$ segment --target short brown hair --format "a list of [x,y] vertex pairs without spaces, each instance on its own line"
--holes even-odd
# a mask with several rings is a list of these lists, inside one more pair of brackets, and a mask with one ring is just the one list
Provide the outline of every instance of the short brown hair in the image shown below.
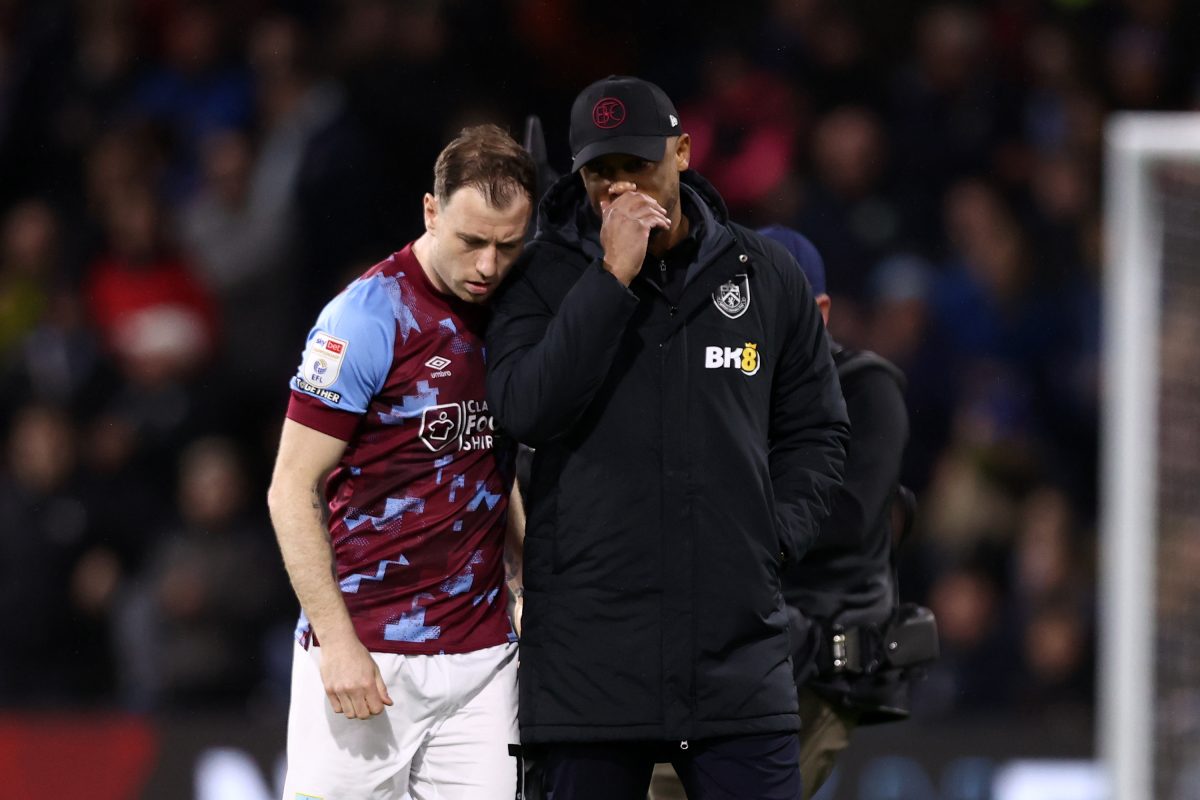
[[464,128],[439,154],[434,167],[434,194],[440,203],[446,203],[457,189],[469,186],[478,189],[492,208],[503,209],[513,202],[518,192],[524,192],[532,202],[536,195],[536,168],[531,156],[503,129],[493,123]]

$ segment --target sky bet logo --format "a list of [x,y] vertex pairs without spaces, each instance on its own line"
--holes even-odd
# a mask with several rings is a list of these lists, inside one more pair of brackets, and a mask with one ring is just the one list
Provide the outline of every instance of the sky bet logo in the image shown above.
[[761,360],[757,343],[745,343],[743,347],[738,348],[711,346],[705,348],[705,368],[710,369],[737,369],[747,376],[756,375],[761,365]]

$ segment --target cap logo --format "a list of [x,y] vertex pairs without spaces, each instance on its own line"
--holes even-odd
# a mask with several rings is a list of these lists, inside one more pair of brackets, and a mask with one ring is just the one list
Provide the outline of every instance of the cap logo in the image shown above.
[[619,126],[626,120],[626,112],[624,104],[618,98],[606,97],[599,100],[593,108],[592,117],[595,126],[602,129],[611,129]]
[[668,114],[671,127],[677,127],[679,123],[677,117],[672,114]]

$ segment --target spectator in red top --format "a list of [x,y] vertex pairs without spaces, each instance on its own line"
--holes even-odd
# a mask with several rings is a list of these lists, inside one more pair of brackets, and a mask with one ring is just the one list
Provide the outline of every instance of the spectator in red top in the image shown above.
[[164,246],[159,208],[150,189],[137,184],[116,194],[105,211],[109,252],[90,266],[84,287],[89,312],[107,346],[128,375],[140,383],[156,385],[187,374],[200,367],[213,350],[216,334],[214,305],[211,296],[186,266]]
[[789,84],[772,75],[752,67],[741,53],[731,50],[716,54],[709,64],[707,79],[708,89],[700,94],[703,100],[681,112],[688,121],[692,144],[692,164],[718,187],[733,217],[751,215],[779,186],[783,178],[791,172],[796,158],[800,129],[799,100]]

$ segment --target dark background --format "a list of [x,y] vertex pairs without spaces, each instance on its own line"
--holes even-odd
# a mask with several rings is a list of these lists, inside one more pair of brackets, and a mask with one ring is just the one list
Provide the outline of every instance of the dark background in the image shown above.
[[437,151],[463,124],[495,119],[519,136],[526,113],[541,114],[555,166],[567,166],[566,113],[577,90],[610,72],[655,80],[672,96],[693,139],[694,166],[718,186],[739,222],[793,224],[817,243],[828,264],[834,334],[846,345],[875,349],[907,371],[912,432],[904,475],[922,501],[917,541],[904,555],[902,594],[936,610],[944,656],[913,694],[917,726],[947,730],[979,720],[1016,731],[1063,724],[1086,741],[1094,706],[1096,487],[1103,121],[1115,109],[1192,109],[1200,105],[1200,16],[1190,0],[1005,0],[953,3],[805,0],[771,2],[391,1],[0,0],[0,530],[1,708],[15,714],[147,714],[179,720],[200,709],[234,721],[283,719],[295,608],[265,514],[265,489],[291,376],[316,311],[352,277],[421,233],[420,205]]

